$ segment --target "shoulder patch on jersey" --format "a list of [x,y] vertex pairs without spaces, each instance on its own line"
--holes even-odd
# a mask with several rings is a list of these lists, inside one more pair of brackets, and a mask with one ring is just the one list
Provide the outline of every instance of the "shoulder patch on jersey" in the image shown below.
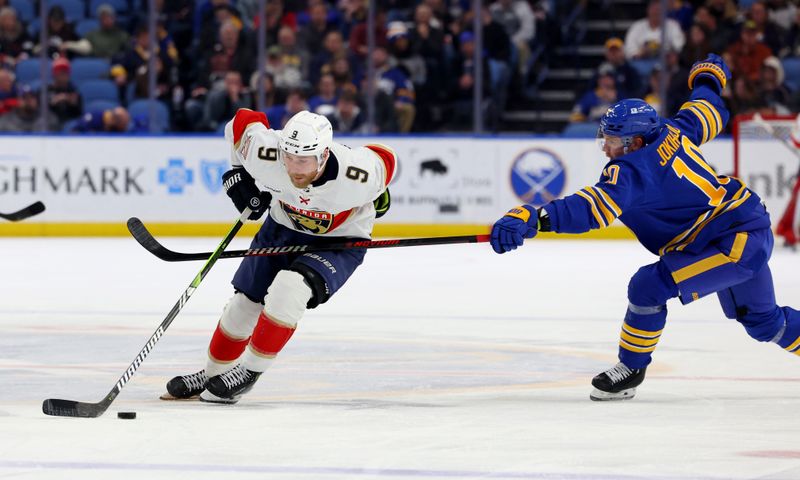
[[386,173],[384,186],[388,186],[392,179],[396,168],[396,155],[390,147],[379,144],[370,144],[365,146],[366,148],[371,150],[376,153],[383,163]]
[[245,108],[241,108],[236,112],[233,123],[233,138],[234,146],[237,146],[241,139],[247,127],[253,123],[261,123],[268,128],[270,128],[268,120],[266,116],[263,112],[258,112]]

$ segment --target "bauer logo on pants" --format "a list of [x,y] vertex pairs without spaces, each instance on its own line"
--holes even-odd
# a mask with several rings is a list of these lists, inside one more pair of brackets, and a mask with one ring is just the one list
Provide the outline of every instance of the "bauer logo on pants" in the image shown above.
[[566,185],[566,173],[563,162],[556,154],[549,150],[541,148],[531,148],[520,153],[512,163],[510,178],[512,189],[518,198],[524,202],[539,207],[560,197]]

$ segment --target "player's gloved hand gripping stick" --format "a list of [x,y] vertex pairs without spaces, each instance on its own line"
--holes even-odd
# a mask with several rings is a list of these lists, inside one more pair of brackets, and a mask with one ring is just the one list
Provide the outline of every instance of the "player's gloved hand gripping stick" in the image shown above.
[[96,403],[83,402],[59,399],[45,399],[41,408],[45,414],[53,416],[62,416],[92,418],[101,416],[119,394],[121,390],[131,378],[184,306],[225,249],[235,236],[252,212],[249,208],[245,208],[239,218],[228,233],[215,250],[211,252],[204,265],[147,342],[104,399]]
[[539,213],[532,205],[521,205],[510,210],[494,224],[491,231],[490,240],[491,245],[496,253],[505,253],[515,249],[522,245],[525,239],[534,238],[541,228]]

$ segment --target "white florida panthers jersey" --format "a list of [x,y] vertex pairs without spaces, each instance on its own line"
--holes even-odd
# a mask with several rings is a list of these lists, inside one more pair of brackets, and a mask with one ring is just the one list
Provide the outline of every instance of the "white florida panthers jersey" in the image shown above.
[[242,165],[256,181],[261,189],[273,194],[269,214],[274,221],[289,228],[306,234],[345,237],[371,238],[376,213],[373,202],[388,186],[396,169],[396,157],[392,149],[383,145],[368,145],[353,149],[335,142],[330,146],[330,155],[321,176],[305,189],[294,187],[279,157],[278,143],[281,131],[269,129],[265,118],[256,112],[240,110],[235,118],[226,126],[225,135],[231,146],[231,161],[234,166]]

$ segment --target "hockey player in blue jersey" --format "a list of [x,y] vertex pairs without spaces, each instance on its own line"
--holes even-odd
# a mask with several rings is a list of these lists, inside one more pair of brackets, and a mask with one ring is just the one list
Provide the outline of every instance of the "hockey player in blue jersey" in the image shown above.
[[626,99],[612,106],[601,119],[598,140],[609,161],[596,184],[539,208],[526,204],[512,209],[493,225],[490,242],[496,253],[505,253],[522,245],[525,238],[533,238],[539,230],[573,234],[608,226],[618,217],[647,249],[661,258],[657,262],[640,268],[629,281],[628,306],[620,335],[618,364],[593,378],[592,401],[633,399],[637,386],[641,384],[666,322],[667,300],[678,297],[683,305],[716,292],[725,316],[740,322],[751,337],[761,342],[773,342],[789,352],[800,356],[800,311],[777,305],[768,260],[774,247],[769,216],[759,197],[738,179],[717,174],[705,161],[698,147],[720,134],[730,116],[719,96],[731,74],[721,57],[713,54],[692,66],[689,78],[690,98],[673,118],[661,119],[650,105],[639,99]]

